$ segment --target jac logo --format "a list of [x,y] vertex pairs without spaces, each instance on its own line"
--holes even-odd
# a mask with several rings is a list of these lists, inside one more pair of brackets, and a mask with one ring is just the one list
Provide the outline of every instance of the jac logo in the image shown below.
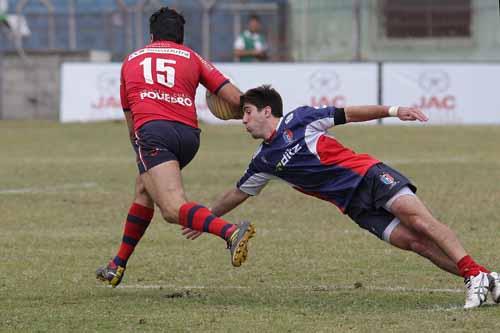
[[120,83],[119,79],[115,73],[109,72],[103,72],[98,76],[97,81],[97,86],[100,93],[109,94],[107,95],[116,94],[119,92],[119,87]]
[[119,93],[119,79],[115,73],[109,72],[103,72],[97,77],[96,84],[97,91],[99,96],[97,100],[91,103],[91,107],[94,109],[117,108],[121,108],[121,104],[119,98],[117,97]]
[[449,75],[445,71],[439,70],[430,71],[430,70],[421,73],[418,80],[418,84],[425,95],[421,96],[419,101],[414,106],[423,109],[427,109],[448,110],[446,111],[454,110],[456,106],[456,99],[454,95],[447,93],[452,84]]
[[317,70],[311,74],[309,82],[310,88],[311,90],[319,92],[325,94],[335,91],[339,90],[341,86],[341,82],[338,75],[335,71],[331,70]]
[[288,148],[282,156],[281,160],[280,161],[276,166],[276,171],[282,171],[287,164],[288,164],[292,157],[298,153],[301,149],[302,147],[299,143],[291,148]]
[[338,107],[344,107],[346,104],[346,97],[336,92],[341,88],[341,81],[337,72],[330,70],[325,70],[321,69],[312,73],[309,78],[309,87],[311,91],[311,99],[309,105],[316,107],[326,106],[326,105]]
[[315,108],[329,106],[333,106],[337,108],[342,108],[346,106],[346,100],[345,96],[335,96],[331,97],[327,96],[319,96],[321,97],[312,96],[311,98],[310,105]]

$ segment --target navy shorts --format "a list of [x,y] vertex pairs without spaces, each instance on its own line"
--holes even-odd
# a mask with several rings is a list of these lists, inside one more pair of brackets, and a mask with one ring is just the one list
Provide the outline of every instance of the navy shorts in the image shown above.
[[194,157],[198,150],[200,142],[200,130],[177,122],[161,120],[156,120],[145,123],[135,133],[136,138],[133,145],[137,156],[137,163],[139,171],[141,174],[159,164],[172,160],[178,161],[181,169],[187,165]]
[[416,188],[410,181],[410,180],[396,170],[382,163],[380,163],[371,167],[367,172],[358,186],[346,210],[346,214],[362,228],[367,230],[374,234],[381,239],[384,239],[384,231],[396,217],[383,207],[392,197],[405,187],[408,187],[415,194]]

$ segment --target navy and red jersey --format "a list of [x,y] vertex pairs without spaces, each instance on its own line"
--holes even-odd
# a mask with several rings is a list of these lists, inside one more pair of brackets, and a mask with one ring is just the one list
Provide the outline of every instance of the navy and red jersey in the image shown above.
[[355,191],[368,169],[381,162],[367,154],[358,154],[345,147],[332,136],[328,134],[327,130],[335,125],[334,115],[337,109],[333,107],[315,108],[305,106],[296,109],[280,119],[279,123],[272,137],[259,146],[244,176],[238,181],[237,186],[240,190],[250,195],[257,195],[270,179],[280,179],[288,183],[295,189],[305,193],[333,203],[344,213]]
[[145,123],[154,120],[165,120],[176,121],[197,128],[198,124],[195,105],[195,95],[198,84],[200,83],[213,93],[217,93],[220,88],[229,80],[210,63],[186,46],[168,41],[156,41],[132,53],[124,60],[121,70],[121,85],[120,89],[121,101],[124,111],[131,111],[135,130]]

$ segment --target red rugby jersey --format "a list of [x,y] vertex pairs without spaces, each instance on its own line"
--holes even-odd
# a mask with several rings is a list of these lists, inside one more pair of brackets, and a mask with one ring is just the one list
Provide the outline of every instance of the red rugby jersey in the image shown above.
[[198,124],[195,105],[195,94],[199,82],[214,94],[229,80],[221,72],[191,49],[183,45],[168,41],[156,41],[132,53],[124,60],[121,70],[121,82],[120,91],[122,107],[126,111],[131,110],[135,130],[145,123],[152,120],[167,120],[176,121],[197,128]]

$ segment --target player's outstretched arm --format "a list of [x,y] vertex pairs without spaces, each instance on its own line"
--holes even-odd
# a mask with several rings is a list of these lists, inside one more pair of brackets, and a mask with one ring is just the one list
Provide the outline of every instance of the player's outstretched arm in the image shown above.
[[370,105],[366,106],[353,106],[345,107],[344,109],[346,117],[346,122],[360,122],[389,117],[397,117],[401,120],[406,121],[413,121],[417,120],[421,122],[426,122],[428,118],[420,109],[412,107],[392,107],[377,105]]
[[235,187],[235,188],[230,190],[226,192],[222,195],[212,204],[211,209],[214,215],[218,216],[222,216],[229,212],[238,206],[246,200],[250,195],[246,193]]
[[[235,208],[246,200],[250,195],[242,191],[237,188],[235,188],[226,192],[217,199],[213,204],[210,210],[211,210],[213,214],[220,217]],[[194,240],[203,234],[203,233],[186,227],[182,227],[182,234],[188,239]]]
[[390,107],[393,108],[390,113],[394,113],[400,120],[407,121],[413,121],[417,120],[421,122],[425,122],[429,120],[429,117],[421,110],[417,108],[413,107]]

